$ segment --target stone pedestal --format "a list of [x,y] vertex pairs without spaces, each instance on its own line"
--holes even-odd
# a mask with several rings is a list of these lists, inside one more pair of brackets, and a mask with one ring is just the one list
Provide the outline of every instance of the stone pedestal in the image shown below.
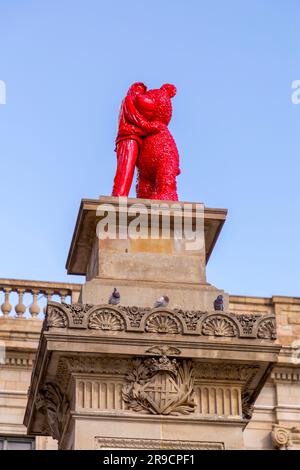
[[[99,304],[106,303],[114,287],[118,287],[121,293],[123,305],[152,306],[157,298],[164,294],[170,298],[170,308],[211,309],[217,294],[223,294],[225,306],[228,307],[228,295],[207,283],[205,268],[228,212],[224,209],[209,209],[198,203],[155,201],[140,199],[127,199],[103,196],[98,200],[82,200],[66,265],[69,274],[79,274],[87,276],[82,290],[81,301],[85,303]],[[104,238],[104,223],[109,220],[115,223],[116,239]],[[138,216],[141,227],[141,234],[137,234],[134,223]],[[192,236],[197,230],[197,243],[193,242]]]
[[[254,314],[237,315],[229,311],[227,295],[206,282],[205,267],[226,216],[225,210],[199,208],[203,221],[203,243],[195,245],[193,250],[187,250],[188,234],[179,241],[175,235],[176,220],[184,203],[180,203],[171,217],[170,239],[162,238],[160,229],[158,239],[137,239],[132,235],[125,239],[99,239],[96,235],[97,226],[109,213],[117,213],[116,227],[123,223],[127,231],[131,217],[122,222],[117,198],[102,198],[97,201],[82,201],[67,263],[68,273],[85,274],[87,278],[81,294],[81,303],[68,305],[49,301],[31,381],[25,423],[30,435],[50,435],[59,441],[61,449],[243,449],[243,430],[251,417],[254,402],[277,358],[280,347],[275,341],[276,331],[274,315]],[[107,300],[114,286],[121,292],[120,306],[107,305]],[[213,301],[220,292],[224,296],[225,306],[224,311],[213,311]],[[153,308],[154,301],[162,295],[169,295],[170,303],[166,308]],[[197,207],[193,204],[187,215],[192,227],[196,225]],[[96,210],[100,202],[109,204],[105,213]],[[149,205],[151,201],[129,199],[129,203]],[[103,223],[99,231],[103,234]]]

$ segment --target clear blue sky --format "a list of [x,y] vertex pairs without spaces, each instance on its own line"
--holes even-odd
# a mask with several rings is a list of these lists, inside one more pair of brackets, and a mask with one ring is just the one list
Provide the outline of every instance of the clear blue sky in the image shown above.
[[83,279],[66,275],[64,267],[81,197],[92,198],[110,194],[115,170],[114,141],[120,102],[130,84],[135,81],[144,81],[151,89],[169,81],[177,86],[171,129],[180,151],[182,174],[178,179],[179,199],[204,202],[206,206],[229,208],[228,218],[208,266],[208,281],[233,294],[269,296],[274,294],[300,296],[300,254],[299,139],[300,107],[291,103],[291,82],[300,78],[300,3],[296,0],[125,0],[43,0],[0,0],[0,79],[6,82],[8,103],[0,105],[1,207],[0,255],[0,277],[9,277],[72,282]]

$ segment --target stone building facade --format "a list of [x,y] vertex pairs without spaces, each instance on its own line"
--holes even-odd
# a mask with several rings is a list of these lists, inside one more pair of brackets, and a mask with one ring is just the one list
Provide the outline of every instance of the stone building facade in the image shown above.
[[[276,316],[278,340],[282,345],[278,362],[255,402],[253,417],[244,431],[246,448],[251,449],[287,449],[300,448],[300,298],[275,296],[270,298],[230,296],[230,310],[242,314],[249,312],[264,313],[274,313]],[[38,344],[42,322],[40,318],[16,316],[1,315],[0,320],[0,344],[6,348],[5,355],[3,353],[0,368],[0,447],[19,448],[53,449],[57,449],[57,442],[50,437],[41,436],[29,438],[23,422],[33,362]],[[25,281],[0,280],[1,289],[19,289],[16,285]],[[64,288],[77,293],[80,287],[73,284],[64,284]],[[27,282],[28,288],[34,284],[39,291],[44,290],[43,283],[37,281],[33,283]],[[50,291],[56,292],[59,287],[59,283],[49,283]],[[5,313],[4,301],[1,308]]]
[[[163,242],[158,251],[157,244],[132,241],[100,244],[94,239],[97,201],[83,201],[74,234],[67,265],[70,274],[86,274],[85,285],[4,279],[0,280],[2,299],[0,322],[0,449],[56,449],[58,439],[62,448],[130,448],[135,440],[129,438],[134,424],[145,437],[139,440],[139,448],[176,448],[177,443],[183,448],[300,449],[300,298],[277,296],[271,298],[245,297],[225,294],[225,312],[206,312],[218,290],[206,282],[205,266],[226,215],[223,210],[205,209],[205,250],[187,256],[179,247]],[[196,400],[187,392],[179,405],[180,413],[194,413],[194,419],[172,416],[159,417],[165,413],[165,403],[151,400],[144,404],[132,394],[135,383],[124,378],[123,367],[131,353],[140,357],[140,371],[155,367],[159,380],[165,380],[172,368],[183,382],[191,377],[189,358],[193,358]],[[120,307],[108,311],[104,303],[116,279],[126,292],[125,305],[136,305],[137,293],[143,292],[141,303],[131,309]],[[101,391],[104,386],[109,398],[107,381],[99,364],[107,362],[107,356],[115,371],[112,377],[114,396],[111,406],[100,404]],[[163,287],[172,293],[175,304],[162,311],[148,308],[150,301]],[[109,429],[112,420],[124,427],[123,437],[116,437],[97,436],[100,421]],[[168,283],[158,278],[159,273],[153,261],[159,255],[166,268],[177,265],[182,267],[187,279],[181,278],[181,271],[168,269]],[[41,383],[41,377],[47,375],[65,383],[64,397],[54,383]],[[85,440],[80,429],[88,424],[95,429],[91,441]],[[153,417],[139,414],[142,406],[153,408]],[[140,264],[147,267],[144,281],[138,278]],[[171,394],[178,387],[172,378],[167,385]],[[73,390],[63,378],[69,374],[76,386]],[[162,440],[155,438],[155,433],[163,428],[166,437]],[[176,306],[181,298],[187,309],[179,312]],[[214,436],[220,429],[217,442],[207,442],[207,436]],[[46,304],[40,299],[46,299],[48,303],[47,320],[43,323]],[[233,437],[227,443],[225,435],[230,427]],[[151,381],[149,385],[163,388],[166,384]],[[196,428],[199,441],[190,442]],[[187,437],[182,441],[176,440],[181,431]],[[151,430],[153,436],[150,441],[145,438]],[[140,372],[133,368],[130,373],[136,376]],[[78,365],[78,353],[84,365]],[[47,407],[50,401],[57,409]],[[148,307],[142,312],[143,302]],[[62,425],[67,430],[63,436]],[[195,312],[195,304],[201,309]],[[95,356],[98,364],[95,370]]]

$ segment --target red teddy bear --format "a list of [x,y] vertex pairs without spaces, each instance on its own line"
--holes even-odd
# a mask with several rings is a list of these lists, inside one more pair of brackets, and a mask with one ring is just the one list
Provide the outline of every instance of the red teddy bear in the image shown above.
[[180,174],[179,163],[179,156],[175,141],[167,127],[171,119],[172,113],[172,106],[171,99],[176,95],[176,89],[174,85],[169,84],[165,84],[159,89],[153,89],[137,96],[134,103],[138,111],[150,122],[157,122],[162,124],[162,129],[158,132],[154,133],[150,133],[143,138],[142,143],[137,161],[138,174],[136,187],[137,197],[141,198],[165,200],[178,200],[176,185],[176,177]]

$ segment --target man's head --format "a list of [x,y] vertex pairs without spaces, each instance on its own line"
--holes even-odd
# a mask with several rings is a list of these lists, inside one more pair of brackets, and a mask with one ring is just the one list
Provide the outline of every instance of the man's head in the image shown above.
[[136,82],[129,88],[128,93],[134,97],[138,95],[143,94],[147,91],[147,87],[141,82]]

